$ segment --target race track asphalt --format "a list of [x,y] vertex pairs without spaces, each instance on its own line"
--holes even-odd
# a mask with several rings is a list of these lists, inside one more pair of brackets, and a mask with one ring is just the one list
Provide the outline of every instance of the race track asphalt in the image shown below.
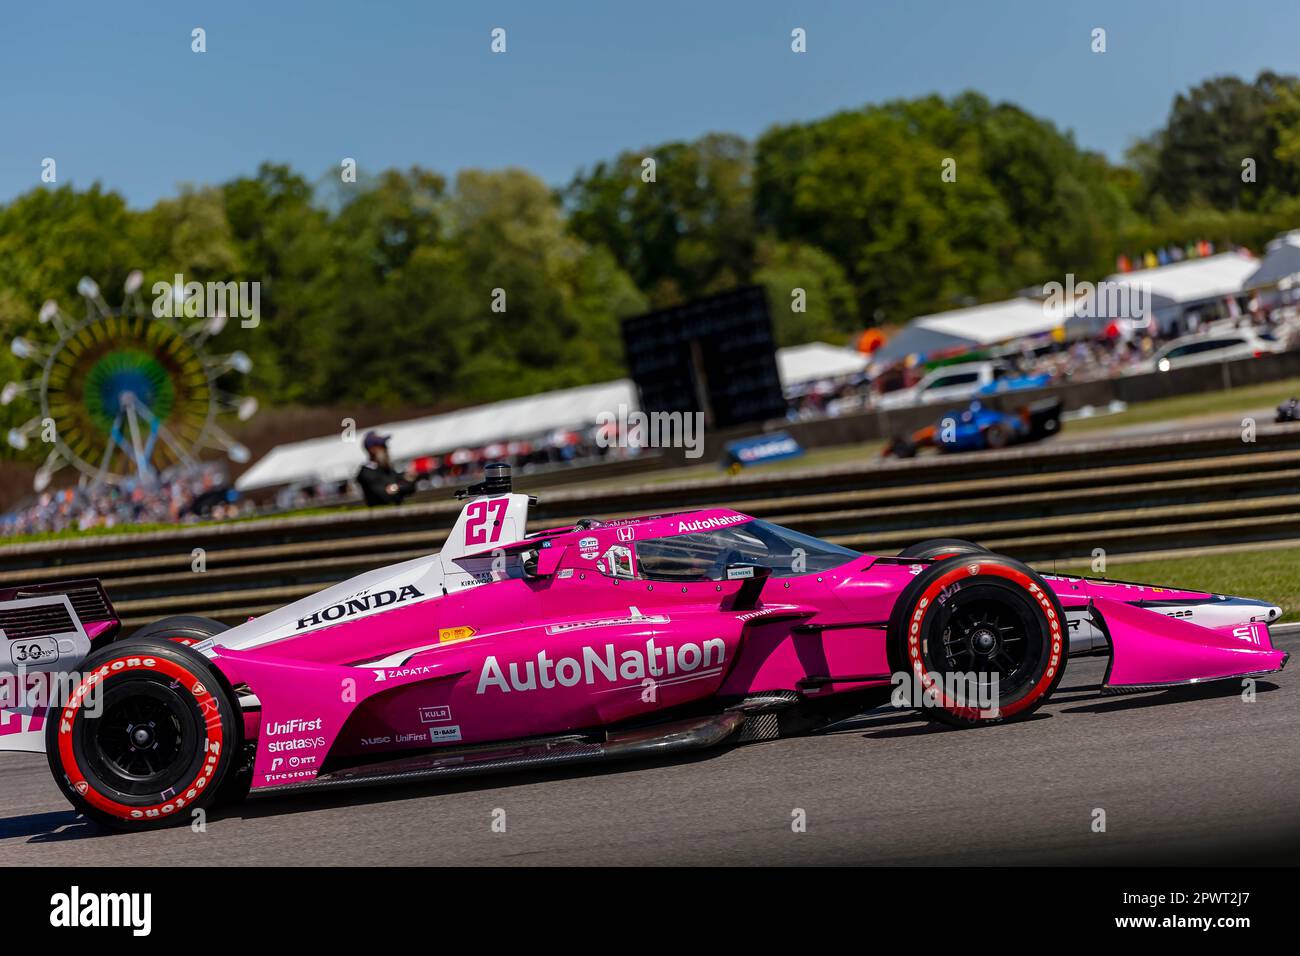
[[[943,730],[903,711],[874,711],[817,736],[756,744],[671,762],[640,761],[607,766],[252,801],[211,816],[205,834],[187,828],[131,835],[108,833],[74,815],[58,793],[41,756],[0,754],[0,865],[503,864],[691,865],[696,864],[1042,864],[1061,863],[1244,864],[1300,862],[1300,663],[1257,683],[1256,701],[1244,703],[1239,683],[1117,697],[1099,695],[1105,658],[1073,660],[1053,701],[1025,723],[970,731]],[[1300,650],[1300,634],[1291,627],[1276,643],[1293,654]],[[793,831],[795,809],[806,814],[806,832]],[[1095,810],[1105,810],[1105,832],[1093,832]],[[504,811],[505,832],[493,832],[494,811]]]

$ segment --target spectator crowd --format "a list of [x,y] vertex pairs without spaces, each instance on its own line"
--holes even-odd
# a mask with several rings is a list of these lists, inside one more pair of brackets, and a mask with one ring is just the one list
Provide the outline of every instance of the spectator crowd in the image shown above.
[[0,537],[57,532],[72,529],[83,531],[141,524],[177,524],[204,519],[222,520],[237,517],[252,510],[252,502],[241,500],[230,486],[224,469],[215,464],[205,463],[191,466],[179,466],[150,479],[131,477],[114,484],[103,483],[43,490],[32,499],[0,517]]

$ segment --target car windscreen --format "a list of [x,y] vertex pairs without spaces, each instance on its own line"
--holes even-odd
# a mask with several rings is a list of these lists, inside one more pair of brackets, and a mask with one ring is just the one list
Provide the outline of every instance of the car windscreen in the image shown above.
[[1238,338],[1219,338],[1191,343],[1176,347],[1168,353],[1167,358],[1175,358],[1243,345],[1243,340]]
[[752,520],[745,523],[708,531],[640,541],[636,544],[638,571],[643,579],[669,581],[724,581],[728,565],[751,564],[771,568],[773,578],[784,578],[825,571],[843,564],[858,556],[857,552],[760,520]]
[[980,375],[976,372],[969,372],[944,376],[936,379],[926,387],[927,390],[937,388],[950,387],[958,385],[970,384],[978,382]]

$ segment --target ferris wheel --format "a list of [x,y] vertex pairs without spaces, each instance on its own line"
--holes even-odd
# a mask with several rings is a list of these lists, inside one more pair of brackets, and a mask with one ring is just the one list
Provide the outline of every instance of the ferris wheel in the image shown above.
[[[220,428],[218,417],[229,412],[246,421],[258,410],[256,398],[239,396],[223,387],[233,375],[247,375],[253,364],[242,350],[225,355],[209,355],[204,345],[226,325],[224,313],[188,322],[167,317],[185,314],[182,308],[167,308],[161,318],[141,298],[142,274],[138,269],[126,277],[122,305],[110,307],[93,280],[84,276],[76,286],[86,308],[83,318],[68,317],[52,299],[39,310],[41,328],[50,330],[44,341],[18,336],[9,344],[15,356],[36,366],[30,379],[7,383],[0,392],[0,406],[24,399],[38,406],[38,414],[7,433],[8,444],[19,450],[41,440],[52,446],[32,483],[38,492],[48,486],[55,472],[69,464],[81,472],[80,485],[116,484],[128,478],[151,480],[175,465],[195,465],[206,450],[215,450],[240,463],[248,461],[249,451]],[[178,304],[185,291],[168,289],[167,298]]]

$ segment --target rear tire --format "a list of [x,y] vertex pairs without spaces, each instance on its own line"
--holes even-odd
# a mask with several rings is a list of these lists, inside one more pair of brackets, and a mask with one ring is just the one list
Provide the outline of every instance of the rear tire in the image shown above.
[[47,760],[58,785],[75,809],[104,826],[125,830],[145,830],[190,822],[194,810],[210,808],[240,749],[241,733],[235,706],[207,659],[183,646],[127,640],[91,653],[81,665],[82,678],[62,707],[50,711],[46,726]]
[[984,439],[987,449],[1000,450],[1005,448],[1010,444],[1011,436],[1009,431],[1003,423],[994,423],[985,428]]
[[898,558],[914,558],[920,560],[937,560],[956,555],[972,553],[991,553],[981,545],[961,539],[949,538],[933,538],[911,545],[899,552]]
[[1045,702],[1059,685],[1069,656],[1063,612],[1051,588],[1031,568],[1006,557],[985,553],[954,556],[927,566],[901,593],[888,622],[887,645],[892,672],[906,674],[909,697],[928,718],[959,727],[972,727],[1024,719]]
[[[151,623],[120,640],[127,642],[171,643],[189,646],[228,630],[229,626],[211,618],[197,615],[174,615]],[[219,788],[217,800],[221,805],[242,802],[251,788],[253,763],[255,755],[255,744],[245,742],[233,766]]]
[[196,615],[174,615],[151,623],[137,630],[122,640],[127,641],[143,641],[153,639],[161,639],[188,646],[229,629],[228,625],[207,617]]

